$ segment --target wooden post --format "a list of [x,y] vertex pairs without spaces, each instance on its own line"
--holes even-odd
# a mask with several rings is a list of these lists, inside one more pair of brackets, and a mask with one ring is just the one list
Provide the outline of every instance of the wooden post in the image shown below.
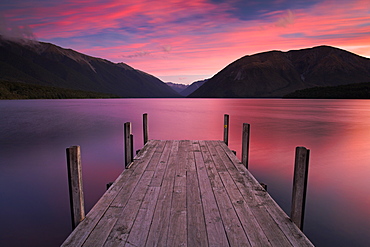
[[72,146],[66,149],[67,159],[68,177],[69,187],[70,203],[72,222],[72,229],[76,228],[79,223],[85,218],[85,214],[84,201],[82,179],[81,156],[80,150],[80,146]]
[[260,183],[260,184],[263,188],[266,192],[267,190],[267,184],[263,183]]
[[131,151],[130,149],[131,155],[131,161],[132,163],[135,155],[134,154],[134,141],[133,134],[130,134],[130,143]]
[[125,168],[127,168],[131,163],[133,158],[132,156],[132,152],[133,148],[132,145],[131,128],[131,124],[130,122],[126,122],[125,124],[124,122],[124,144],[125,162]]
[[228,114],[224,114],[224,141],[226,145],[228,145],[228,141],[229,127],[229,116]]
[[291,219],[302,231],[303,225],[305,208],[306,194],[307,188],[308,174],[309,158],[310,150],[303,147],[296,147],[295,162],[294,168],[293,189],[292,198]]
[[144,146],[148,141],[148,115],[149,114],[145,113],[143,115],[143,132]]
[[110,182],[106,184],[106,190],[108,190],[113,184],[113,182]]
[[243,123],[242,141],[242,162],[244,166],[248,169],[249,155],[249,150],[250,132],[250,124],[246,123]]

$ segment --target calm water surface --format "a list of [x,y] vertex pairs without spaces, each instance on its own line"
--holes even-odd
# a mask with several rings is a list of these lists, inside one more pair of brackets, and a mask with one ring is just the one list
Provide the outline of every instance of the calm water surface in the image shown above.
[[305,146],[311,150],[308,190],[304,231],[316,246],[370,246],[370,149],[370,100],[290,100],[268,99],[106,99],[102,100],[32,100],[0,101],[0,217],[0,246],[59,246],[71,231],[65,149],[72,145],[81,145],[86,210],[90,210],[104,192],[106,183],[114,181],[123,169],[123,122],[132,122],[136,150],[142,147],[142,113],[149,113],[149,139],[223,139],[223,114],[230,114],[230,148],[237,151],[240,159],[242,123],[251,123],[250,170],[258,180],[267,184],[269,193],[289,215],[290,209],[291,191],[295,146]]

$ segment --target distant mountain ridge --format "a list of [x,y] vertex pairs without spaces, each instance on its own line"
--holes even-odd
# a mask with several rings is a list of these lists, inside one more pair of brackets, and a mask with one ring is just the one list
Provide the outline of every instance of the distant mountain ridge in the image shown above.
[[271,51],[245,56],[231,63],[209,80],[195,92],[189,95],[189,97],[219,97],[223,98],[238,97],[281,97],[297,90],[314,87],[333,86],[370,81],[370,59],[363,57],[357,55],[341,49],[328,46],[319,46],[317,47],[285,52],[279,51]]
[[[88,56],[70,49],[65,49],[52,44],[34,41],[20,42],[4,39],[0,34],[0,81],[34,84],[44,86],[101,93],[121,97],[139,97],[143,98],[158,97],[204,97],[229,98],[236,97],[245,98],[268,97],[282,97],[298,90],[316,87],[315,92],[322,87],[329,87],[370,81],[370,59],[363,57],[341,49],[328,46],[321,46],[285,52],[279,51],[270,51],[242,57],[227,66],[210,79],[195,82],[189,86],[173,84],[172,88],[157,78],[145,72],[135,69],[124,63],[113,63],[107,60]],[[47,89],[36,89],[43,92]],[[76,95],[75,91],[68,94]]]
[[169,86],[175,91],[179,93],[188,87],[189,85],[177,83],[168,82],[164,82]]
[[184,90],[179,93],[184,96],[188,96],[189,95],[195,91],[200,87],[207,81],[209,80],[207,79],[203,80],[196,81],[194,82],[185,89]]
[[0,36],[0,79],[2,80],[34,84],[78,90],[90,91],[117,95],[121,97],[178,97],[179,95],[162,81],[157,78],[142,71],[133,68],[126,64],[122,63],[116,64],[104,59],[88,56],[70,49],[65,49],[52,44],[34,41],[24,42],[21,43],[5,39]]
[[177,92],[181,95],[186,97],[195,91],[207,81],[209,79],[204,79],[206,80],[202,80],[196,81],[194,82],[189,85],[166,82],[167,86],[168,85]]

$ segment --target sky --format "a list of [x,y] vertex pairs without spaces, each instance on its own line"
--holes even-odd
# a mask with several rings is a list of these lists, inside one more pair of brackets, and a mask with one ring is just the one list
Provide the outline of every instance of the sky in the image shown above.
[[27,38],[55,44],[64,48],[69,48],[91,56],[103,58],[116,63],[122,62],[153,75],[166,82],[187,84],[211,77],[232,62],[244,56],[272,50],[286,51],[323,45],[328,45],[344,49],[365,57],[370,57],[370,0],[184,0],[53,0],[2,0],[0,4],[0,35],[12,38]]

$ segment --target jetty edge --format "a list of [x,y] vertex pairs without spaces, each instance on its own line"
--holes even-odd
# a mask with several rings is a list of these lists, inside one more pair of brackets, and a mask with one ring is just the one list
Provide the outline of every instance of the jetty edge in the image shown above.
[[[77,225],[61,246],[314,246],[304,234],[298,225],[278,205],[229,148],[224,141],[212,140],[148,140],[144,146],[91,210]],[[301,154],[302,147],[297,147],[296,153],[300,154],[295,165],[302,160],[308,164],[308,157]],[[303,181],[307,183],[307,176],[303,175]]]

